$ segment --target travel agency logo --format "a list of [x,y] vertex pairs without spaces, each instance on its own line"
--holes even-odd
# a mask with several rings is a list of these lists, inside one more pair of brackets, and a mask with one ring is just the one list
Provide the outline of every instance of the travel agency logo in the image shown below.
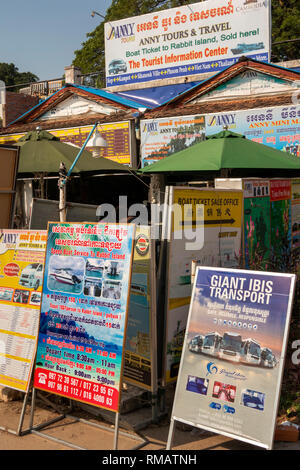
[[215,363],[212,362],[208,362],[206,366],[207,371],[206,376],[206,377],[212,375],[222,375],[228,378],[236,380],[246,380],[247,378],[246,376],[237,371],[230,371],[226,369],[222,368],[223,369],[219,369]]
[[236,114],[230,113],[226,114],[214,115],[210,117],[209,117],[207,121],[208,127],[222,127],[226,126],[229,130],[229,128],[234,128],[236,127],[236,123],[235,118],[236,120]]
[[207,368],[207,372],[206,376],[210,375],[214,375],[217,374],[218,370],[217,366],[212,362],[209,362],[206,367]]
[[134,30],[135,23],[129,23],[121,25],[112,26],[109,22],[108,27],[109,27],[108,31],[106,35],[106,38],[108,41],[114,39],[121,39],[123,43],[124,42],[127,42],[126,38],[127,39],[133,40],[135,35]]

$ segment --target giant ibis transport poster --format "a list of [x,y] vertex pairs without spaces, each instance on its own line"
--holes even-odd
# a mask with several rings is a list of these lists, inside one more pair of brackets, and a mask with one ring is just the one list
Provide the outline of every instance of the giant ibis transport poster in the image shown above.
[[251,443],[266,448],[272,447],[289,325],[295,280],[295,275],[219,268],[198,267],[191,302],[172,415],[176,420]]
[[131,269],[135,226],[126,224],[64,223],[49,223],[39,331],[36,365],[34,379],[34,387],[76,400],[118,412],[122,376],[124,340],[126,331],[129,293],[131,281]]

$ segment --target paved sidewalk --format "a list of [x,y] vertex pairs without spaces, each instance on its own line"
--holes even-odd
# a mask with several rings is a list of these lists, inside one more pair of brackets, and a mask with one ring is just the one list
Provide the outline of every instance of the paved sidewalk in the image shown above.
[[[105,426],[105,430],[96,428],[87,424],[68,418],[51,425],[46,429],[42,431],[56,438],[64,440],[89,450],[112,450],[114,439],[114,426],[94,418],[80,410],[76,410],[76,415]],[[176,451],[215,450],[260,450],[260,448],[220,435],[205,432],[179,423],[174,434],[172,450]],[[58,442],[54,442],[44,437],[31,433],[21,436],[17,436],[4,431],[0,431],[0,450],[72,450],[67,446]],[[169,417],[164,417],[159,424],[150,424],[138,434],[148,440],[146,445],[141,448],[145,451],[165,450],[169,431]],[[12,429],[17,429],[21,410],[22,402],[15,402],[5,403],[1,402],[0,407],[0,427],[6,426]],[[118,445],[118,450],[132,450],[142,441],[134,439],[139,435],[122,427],[119,434]],[[40,424],[59,415],[49,408],[37,405],[34,414],[34,425]],[[291,443],[283,442],[275,442],[274,450],[300,450],[300,441]],[[26,411],[23,428],[25,430],[29,427],[30,405]]]

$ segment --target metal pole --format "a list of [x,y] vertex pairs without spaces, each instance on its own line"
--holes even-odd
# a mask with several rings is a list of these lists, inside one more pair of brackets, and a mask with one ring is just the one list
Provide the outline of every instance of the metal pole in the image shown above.
[[59,210],[60,222],[66,222],[66,174],[66,170],[65,166],[63,162],[61,162],[59,170],[59,179],[58,183],[59,191]]
[[25,413],[27,403],[29,394],[30,393],[26,392],[23,402],[19,424],[17,431],[17,435],[20,437],[23,424]]
[[64,185],[66,181],[66,180],[71,174],[73,169],[80,157],[88,142],[93,133],[96,128],[98,124],[98,121],[93,127],[88,136],[86,140],[81,148],[74,161],[69,170],[63,183]]
[[35,400],[35,396],[36,392],[35,388],[32,388],[32,394],[31,407],[30,420],[29,425],[29,429],[32,430],[33,426],[34,414]]
[[118,450],[118,441],[119,425],[119,412],[116,413],[115,421],[115,425],[114,440],[114,450]]
[[169,431],[167,443],[166,448],[166,450],[170,450],[172,446],[174,430],[175,422],[174,418],[171,418],[171,421]]

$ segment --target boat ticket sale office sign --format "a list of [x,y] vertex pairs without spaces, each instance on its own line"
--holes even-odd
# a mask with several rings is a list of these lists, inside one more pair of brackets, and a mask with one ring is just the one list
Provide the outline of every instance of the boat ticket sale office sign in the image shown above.
[[117,412],[119,408],[120,392],[123,364],[123,351],[127,316],[135,226],[126,224],[58,223],[49,223],[39,330],[36,363],[34,378],[34,387],[76,400]]
[[190,307],[188,322],[172,414],[173,418],[170,430],[169,446],[175,419],[214,432],[226,435],[261,447],[272,448],[291,310],[295,279],[295,275],[218,268],[198,267]]

